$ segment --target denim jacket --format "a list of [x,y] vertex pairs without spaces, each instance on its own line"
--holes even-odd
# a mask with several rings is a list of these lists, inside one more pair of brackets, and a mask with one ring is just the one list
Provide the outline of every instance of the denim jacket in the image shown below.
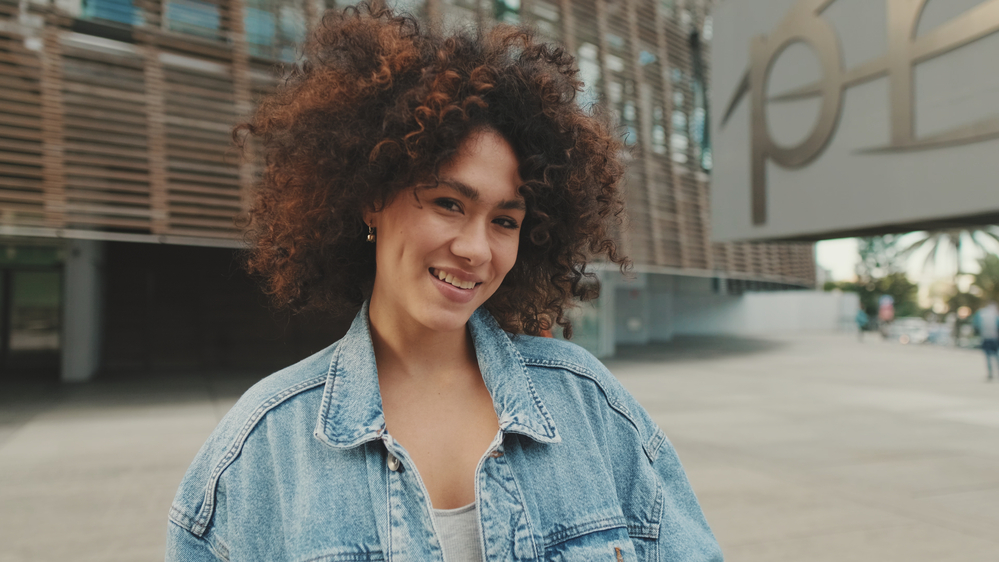
[[[181,483],[169,514],[167,556],[168,561],[215,560],[321,562],[357,561],[444,562],[427,492],[405,449],[386,432],[366,305],[340,342],[257,383],[244,394],[204,444]],[[489,313],[480,308],[468,322],[483,380],[492,398],[501,429],[476,468],[474,486],[484,558],[489,561],[719,561],[722,556],[671,444],[640,405],[593,356],[570,342],[505,333]]]

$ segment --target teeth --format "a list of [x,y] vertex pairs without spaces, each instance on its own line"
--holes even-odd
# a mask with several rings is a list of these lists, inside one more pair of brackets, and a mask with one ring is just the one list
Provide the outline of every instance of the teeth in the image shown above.
[[439,270],[435,270],[435,274],[439,279],[459,288],[464,289],[469,289],[474,288],[475,282],[471,281],[465,282],[455,278],[453,274],[449,274]]

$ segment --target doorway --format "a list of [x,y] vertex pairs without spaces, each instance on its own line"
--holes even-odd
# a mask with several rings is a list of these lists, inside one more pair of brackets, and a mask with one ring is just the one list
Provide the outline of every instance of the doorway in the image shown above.
[[62,311],[62,251],[60,247],[46,246],[29,246],[0,243],[0,375],[5,379],[58,380],[60,362]]

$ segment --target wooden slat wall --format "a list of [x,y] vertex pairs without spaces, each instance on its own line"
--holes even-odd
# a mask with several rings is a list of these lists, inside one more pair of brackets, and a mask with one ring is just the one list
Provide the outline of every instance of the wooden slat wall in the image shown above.
[[[41,83],[41,62],[37,54],[25,48],[23,38],[17,35],[0,32],[0,224],[22,224],[32,226],[45,226],[45,197],[43,183],[43,138]],[[18,5],[0,1],[0,17],[12,17]]]
[[[277,9],[277,0],[214,0],[220,29],[181,27],[167,20],[164,0],[135,0],[145,24],[133,27],[118,26],[117,41],[87,38],[71,31],[75,20],[53,8],[9,0],[0,0],[1,21],[0,43],[0,224],[84,228],[213,239],[226,243],[238,235],[233,219],[246,210],[259,163],[242,161],[230,142],[229,131],[276,82],[275,62],[290,51],[277,39],[269,50],[249,43],[244,28],[248,9]],[[600,78],[593,86],[603,110],[629,139],[625,193],[631,227],[617,233],[621,244],[637,263],[810,285],[815,282],[812,244],[710,243],[709,176],[701,170],[699,149],[692,140],[685,147],[671,142],[673,134],[687,135],[694,113],[693,64],[689,35],[704,26],[714,0],[522,0],[516,19],[536,26],[543,36],[562,41],[576,51],[584,44],[597,51]],[[492,0],[430,0],[412,10],[452,23],[492,24]],[[27,29],[20,24],[19,4],[46,18],[44,29]],[[285,0],[313,24],[318,17],[315,0]],[[710,42],[701,43],[704,66],[710,63]]]
[[63,154],[65,181],[65,220],[68,227],[92,227],[148,230],[152,213],[150,197],[150,176],[143,58],[136,52],[115,53],[78,47],[64,41],[61,46],[62,80]]
[[[690,41],[691,33],[702,28],[711,11],[713,0],[585,0],[559,3],[563,18],[560,40],[576,48],[585,43],[597,45],[600,51],[601,81],[596,86],[607,112],[623,133],[631,129],[637,141],[627,149],[631,160],[624,188],[631,228],[619,238],[637,264],[715,271],[720,275],[768,280],[783,284],[814,286],[815,272],[812,244],[737,243],[712,244],[710,240],[710,176],[700,169],[700,148],[692,140],[684,147],[671,142],[673,133],[687,134],[694,117],[694,64]],[[706,89],[710,62],[710,42],[701,41],[702,77]]]
[[230,131],[237,118],[234,88],[230,68],[218,64],[216,71],[164,65],[168,204],[168,229],[171,233],[204,236],[227,232],[233,230],[233,218],[241,209],[241,191],[237,155],[230,145]]

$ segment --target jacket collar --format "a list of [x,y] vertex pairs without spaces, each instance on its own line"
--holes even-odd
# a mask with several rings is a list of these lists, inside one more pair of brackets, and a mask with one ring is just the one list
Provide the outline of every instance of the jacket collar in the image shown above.
[[[380,437],[386,429],[377,375],[377,367],[368,324],[368,304],[366,301],[347,333],[336,347],[331,358],[314,436],[334,448],[351,448]],[[501,431],[522,434],[538,442],[557,443],[561,440],[554,423],[544,404],[538,396],[530,379],[526,364],[507,334],[483,307],[471,316],[468,324],[483,380],[492,398]]]

